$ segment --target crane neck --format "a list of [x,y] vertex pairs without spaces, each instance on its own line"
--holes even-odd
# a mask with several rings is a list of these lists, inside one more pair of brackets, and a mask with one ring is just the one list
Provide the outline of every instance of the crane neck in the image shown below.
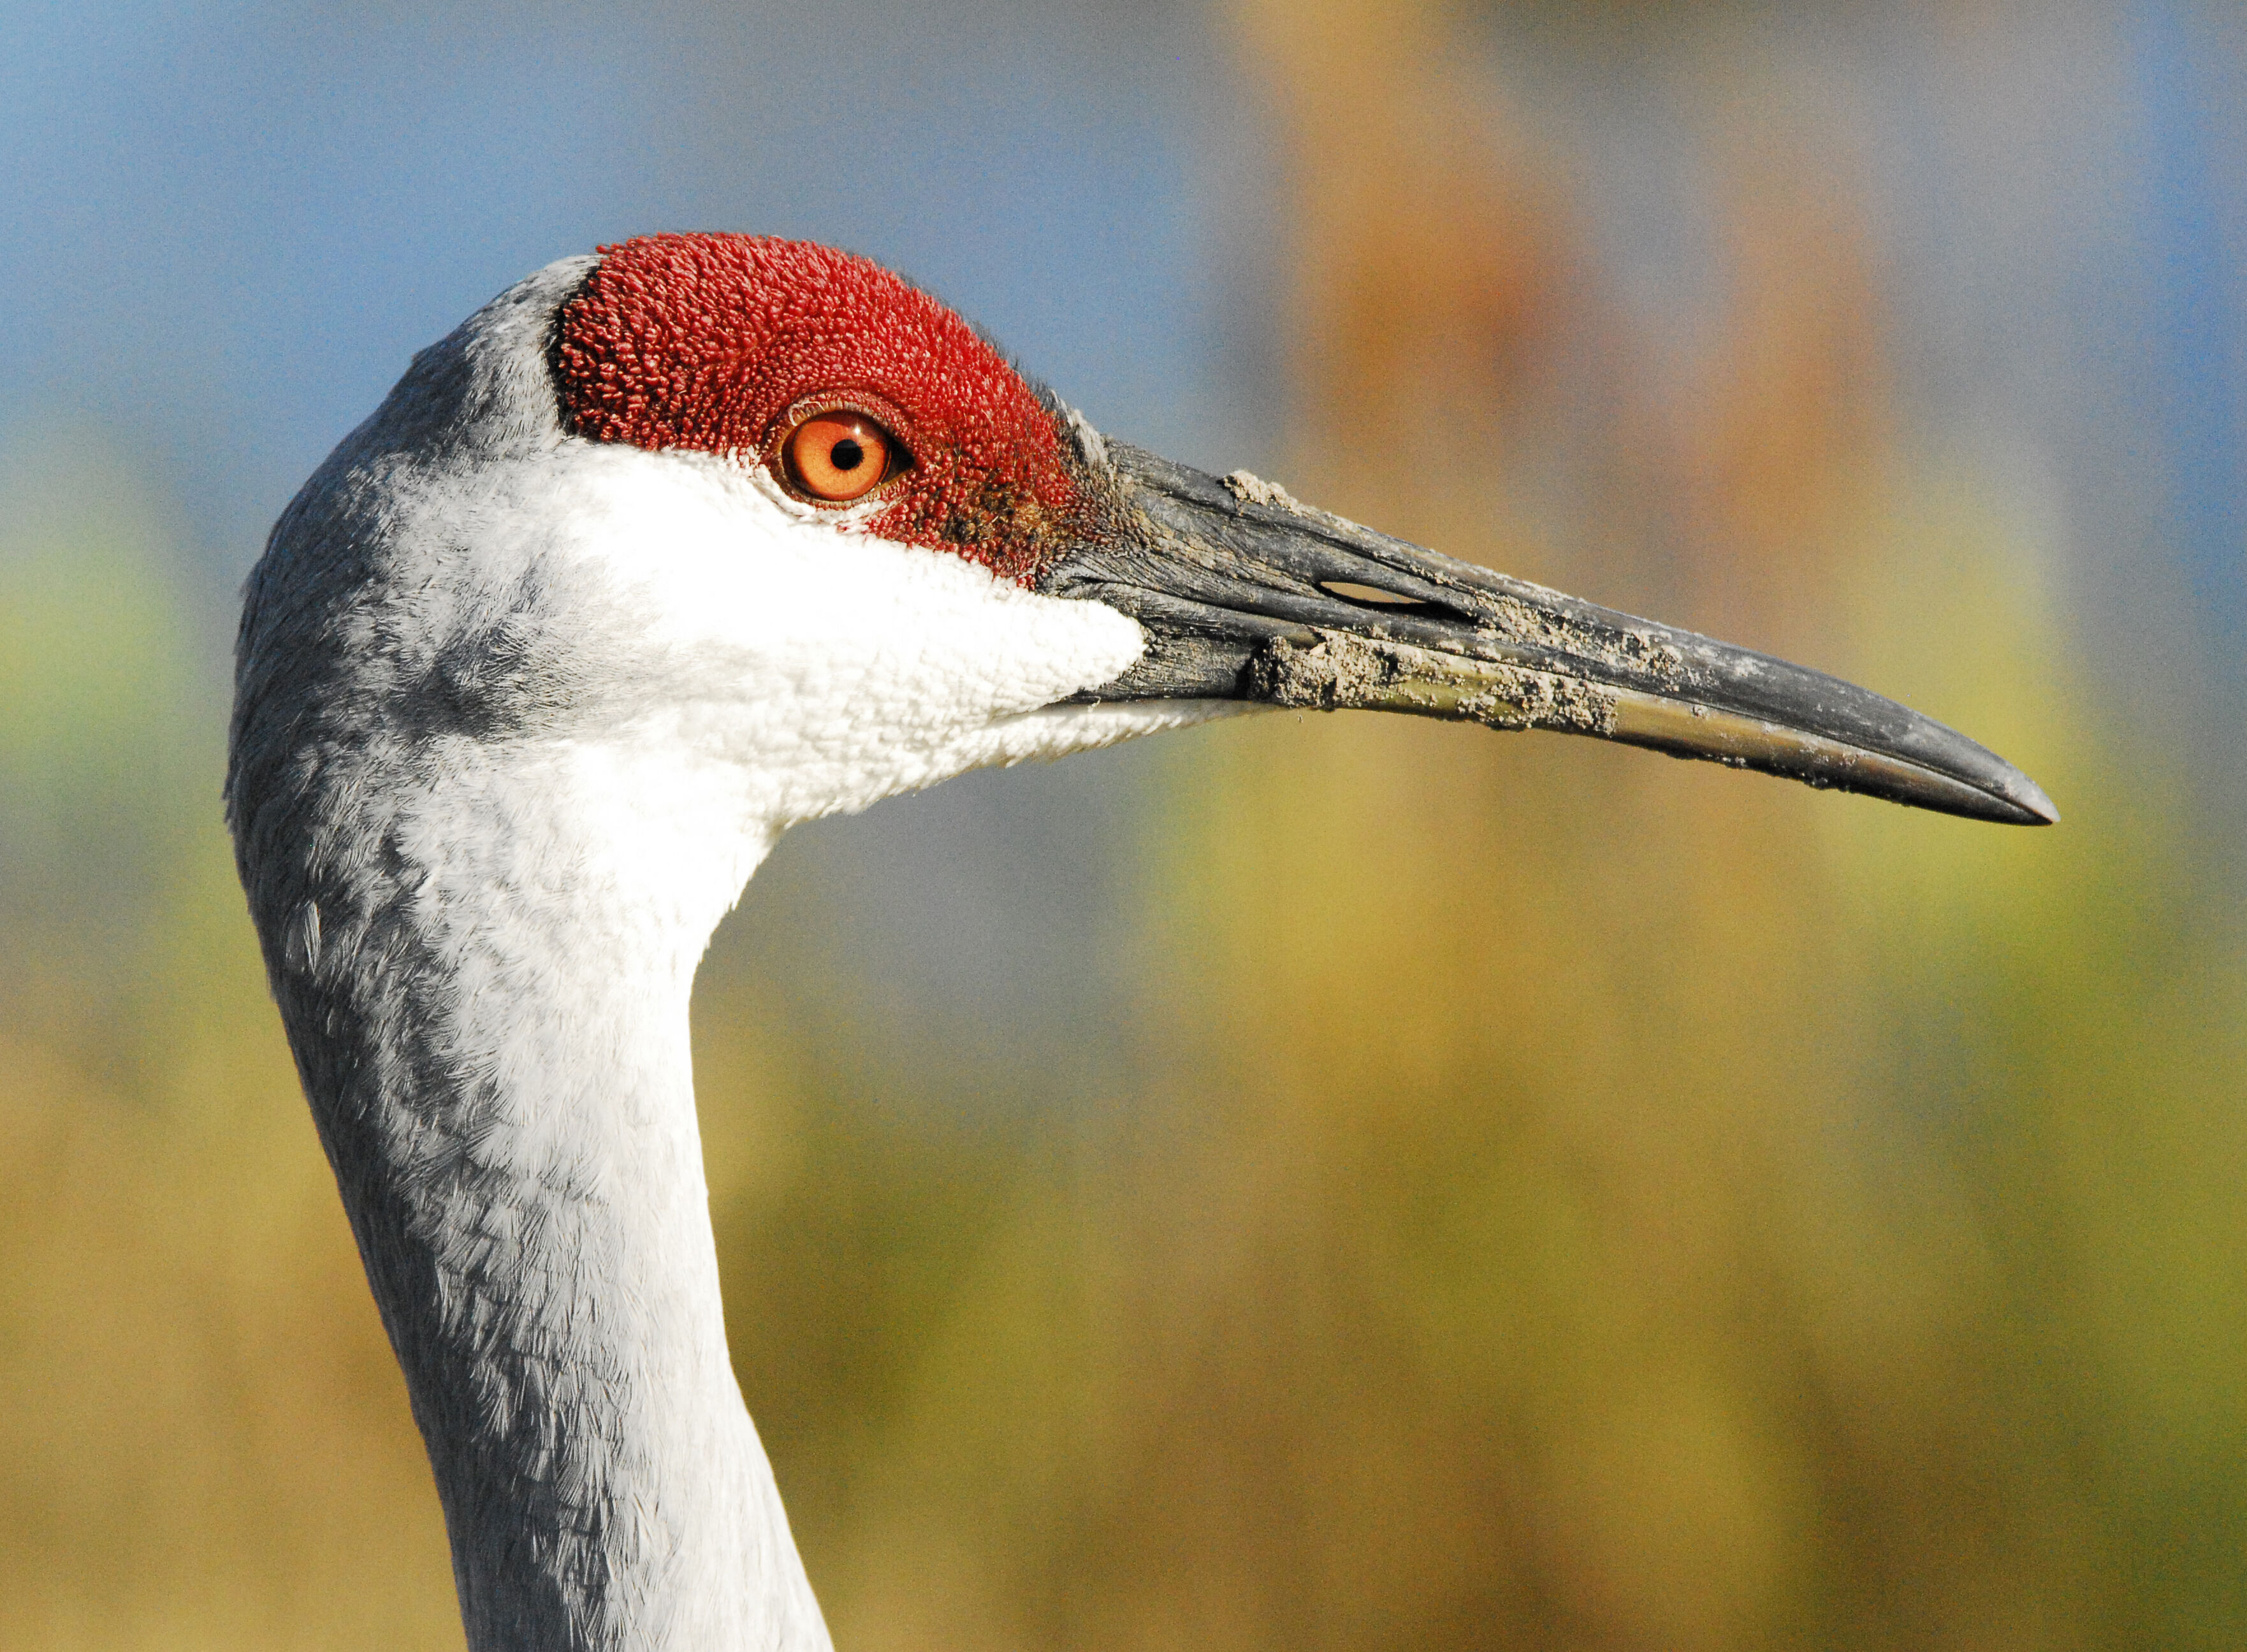
[[683,795],[679,775],[636,774],[629,751],[566,746],[491,755],[466,741],[383,782],[324,784],[308,800],[304,856],[256,864],[254,833],[244,864],[292,1045],[434,1469],[472,1652],[755,1648],[823,1652],[830,1643],[729,1361],[693,1090],[687,1007],[696,960],[767,843],[722,788]]

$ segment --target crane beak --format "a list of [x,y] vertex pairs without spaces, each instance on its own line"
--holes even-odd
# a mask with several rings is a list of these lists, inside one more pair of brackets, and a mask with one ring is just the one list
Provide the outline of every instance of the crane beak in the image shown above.
[[1409,544],[1308,507],[1242,472],[1220,479],[1093,435],[1079,426],[1090,460],[1115,481],[1108,532],[1063,554],[1040,582],[1048,595],[1099,600],[1135,618],[1150,637],[1147,652],[1124,675],[1079,700],[1232,699],[1308,708],[1391,710],[1513,729],[1540,728],[1607,739],[1976,819],[2017,824],[2055,823],[2056,809],[2028,775],[1966,737],[1897,703],[1816,672],[1663,625],[1639,619]]

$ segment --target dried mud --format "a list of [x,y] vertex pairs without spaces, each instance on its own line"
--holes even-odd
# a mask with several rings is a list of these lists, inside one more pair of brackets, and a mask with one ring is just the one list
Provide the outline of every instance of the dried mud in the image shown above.
[[1283,707],[1318,710],[1371,709],[1405,712],[1480,723],[1499,730],[1547,729],[1602,734],[1613,732],[1617,699],[1612,692],[1577,679],[1328,630],[1315,630],[1311,643],[1277,638],[1260,649],[1251,666],[1256,697]]
[[1220,480],[1240,502],[1287,509],[1298,514],[1307,514],[1307,509],[1281,486],[1264,480],[1244,469],[1235,469]]

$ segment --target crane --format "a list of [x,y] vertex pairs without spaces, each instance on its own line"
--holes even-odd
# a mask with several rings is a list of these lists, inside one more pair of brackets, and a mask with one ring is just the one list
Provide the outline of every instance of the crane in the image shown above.
[[226,795],[240,870],[282,1018],[432,1465],[474,1652],[829,1647],[828,1636],[728,1358],[690,1073],[688,994],[707,939],[782,829],[977,768],[1062,754],[1267,707],[1380,710],[1615,740],[1995,823],[2050,823],[2056,811],[2029,777],[1955,731],[1835,679],[1439,556],[1309,507],[1244,471],[1217,478],[1106,438],[935,299],[872,263],[809,242],[708,233],[645,236],[553,263],[512,287],[427,350],[285,508],[245,590]]

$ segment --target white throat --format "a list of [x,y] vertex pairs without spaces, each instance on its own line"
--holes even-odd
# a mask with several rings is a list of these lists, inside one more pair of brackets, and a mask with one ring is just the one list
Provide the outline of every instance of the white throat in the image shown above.
[[[468,795],[502,827],[479,852],[423,864],[410,921],[429,955],[398,1055],[419,1075],[383,1124],[413,1261],[434,1274],[433,1307],[393,1330],[445,1503],[471,1648],[824,1648],[828,1642],[729,1363],[693,1101],[686,1018],[693,970],[720,882],[706,867],[699,892],[680,871],[706,845],[630,807],[569,808],[633,776],[584,754],[561,754],[554,765],[458,774],[454,795],[425,795],[431,813],[452,816]],[[410,810],[400,841],[418,837]]]
[[789,498],[763,468],[707,455],[585,447],[570,451],[562,476],[524,476],[540,507],[519,515],[517,557],[481,559],[481,577],[534,580],[559,600],[555,631],[596,652],[584,666],[610,679],[616,713],[584,729],[634,754],[663,752],[662,768],[698,795],[768,836],[801,820],[854,809],[980,767],[1051,757],[1240,711],[1240,702],[1180,701],[1056,704],[1120,675],[1144,652],[1146,637],[1133,619],[1097,602],[1055,599],[1025,590],[953,553],[891,543],[864,530],[867,509],[839,515]]

